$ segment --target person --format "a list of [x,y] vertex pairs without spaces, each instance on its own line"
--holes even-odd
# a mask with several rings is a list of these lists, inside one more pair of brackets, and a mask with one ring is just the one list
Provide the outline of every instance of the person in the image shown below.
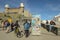
[[30,25],[27,20],[26,20],[24,24],[24,25],[25,37],[28,37],[29,35],[29,31]]
[[31,28],[31,21],[28,21],[28,22]]
[[7,26],[8,23],[8,20],[5,20],[4,22],[4,26],[6,30],[7,28],[8,24]]
[[14,29],[13,26],[14,28],[14,23],[12,23],[11,26],[11,31],[15,30]]
[[18,25],[18,21],[17,19],[14,25],[17,27],[20,27],[19,23]]
[[8,22],[9,22],[11,26],[12,22],[12,18],[10,18],[12,17],[8,18]]
[[18,23],[18,19],[14,25],[15,27],[15,31],[17,38],[20,34],[19,28],[20,26]]
[[50,28],[49,22],[50,21],[46,20],[46,26],[45,27],[48,32],[49,32],[49,26]]
[[56,24],[52,19],[50,22],[51,25],[56,25]]
[[5,21],[6,33],[9,33],[10,30],[10,26],[9,28],[10,24],[8,21],[8,20]]
[[10,27],[7,27],[7,31],[11,31],[12,23],[12,18],[10,16],[7,20],[9,24]]
[[49,26],[50,31],[52,31],[52,27],[55,27],[53,26],[57,24],[52,20],[50,22],[50,28]]
[[4,30],[4,21],[2,19],[1,23],[2,27],[2,30]]
[[46,22],[47,25],[49,23],[47,19]]

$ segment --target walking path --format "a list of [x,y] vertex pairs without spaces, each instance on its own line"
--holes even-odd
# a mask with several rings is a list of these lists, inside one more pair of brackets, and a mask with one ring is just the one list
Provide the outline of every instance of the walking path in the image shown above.
[[27,38],[26,39],[24,35],[22,38],[17,38],[15,34],[13,33],[15,32],[8,33],[8,34],[4,32],[6,31],[1,31],[1,27],[0,29],[0,40],[60,40],[60,36],[56,36],[56,35],[50,32],[47,32],[45,29],[41,28],[41,35],[39,36],[33,36],[30,34],[31,35]]

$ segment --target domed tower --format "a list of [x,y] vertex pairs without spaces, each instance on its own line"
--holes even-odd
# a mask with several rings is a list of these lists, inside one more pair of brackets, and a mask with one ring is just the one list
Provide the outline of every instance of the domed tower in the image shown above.
[[24,4],[22,3],[20,3],[20,7],[24,8]]
[[22,14],[24,13],[24,4],[22,3],[20,3],[20,8],[19,13]]
[[9,5],[7,3],[5,6],[5,13],[8,13],[9,7]]

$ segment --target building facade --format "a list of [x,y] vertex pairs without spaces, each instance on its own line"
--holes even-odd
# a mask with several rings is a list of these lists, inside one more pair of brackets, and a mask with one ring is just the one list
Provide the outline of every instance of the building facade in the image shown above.
[[24,4],[22,3],[20,3],[20,7],[16,8],[10,8],[8,4],[5,5],[5,13],[8,13],[6,14],[10,13],[14,14],[12,13],[16,14],[14,13],[19,14],[26,16],[27,17],[32,17],[32,16],[29,12],[28,10],[24,10]]
[[20,13],[18,14],[24,13],[24,4],[22,3],[21,2],[20,7],[16,8],[10,8],[8,4],[5,5],[5,13]]
[[60,22],[60,15],[58,15],[54,17],[53,20],[57,22]]

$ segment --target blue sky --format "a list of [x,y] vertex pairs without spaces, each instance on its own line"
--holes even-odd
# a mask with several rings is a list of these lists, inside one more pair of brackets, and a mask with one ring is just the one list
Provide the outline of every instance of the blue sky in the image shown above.
[[52,19],[52,18],[60,13],[60,0],[0,0],[0,12],[4,11],[4,8],[5,4],[9,4],[9,6],[13,8],[14,7],[19,7],[20,3],[23,2],[25,6],[25,10],[29,10],[31,14],[36,14],[41,15],[42,20],[48,20]]

